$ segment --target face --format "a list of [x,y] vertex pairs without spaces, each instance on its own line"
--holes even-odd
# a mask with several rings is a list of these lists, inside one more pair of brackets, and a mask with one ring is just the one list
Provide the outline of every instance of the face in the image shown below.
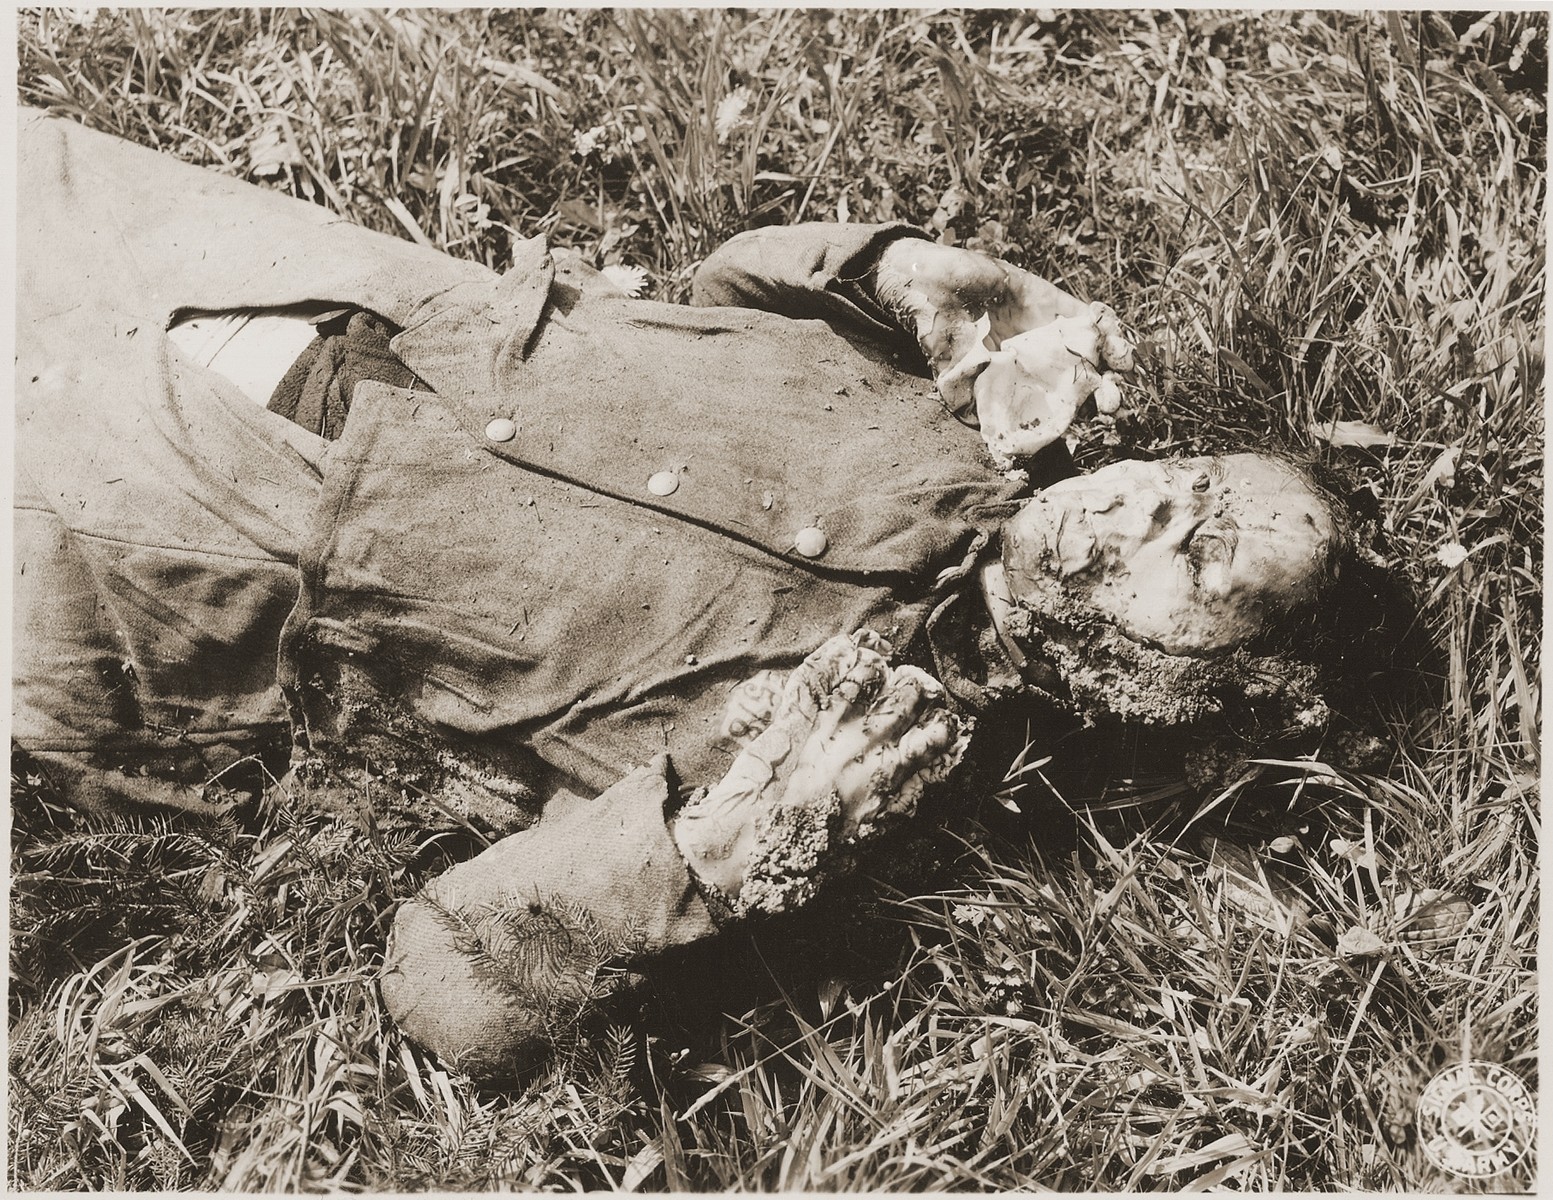
[[1042,598],[1064,593],[1110,618],[1126,635],[1175,654],[1208,654],[1245,643],[1315,590],[1321,563],[1336,532],[1324,502],[1295,472],[1277,460],[1251,453],[1219,457],[1116,463],[1095,473],[1062,481],[1026,504],[1003,529],[1003,566],[1014,599],[1040,608]]

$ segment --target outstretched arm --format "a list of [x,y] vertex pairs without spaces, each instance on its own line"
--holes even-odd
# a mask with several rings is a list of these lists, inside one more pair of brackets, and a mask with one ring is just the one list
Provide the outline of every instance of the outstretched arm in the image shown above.
[[842,224],[811,222],[788,226],[763,227],[736,235],[707,258],[697,270],[692,283],[692,304],[704,307],[729,306],[751,308],[793,318],[825,320],[842,333],[851,332],[882,343],[914,344],[891,313],[880,304],[868,279],[883,247],[903,239],[922,240],[924,232],[905,224]]
[[966,423],[979,428],[995,460],[1003,469],[1029,458],[1061,437],[1091,395],[1101,413],[1115,413],[1121,401],[1113,373],[1131,370],[1132,350],[1113,311],[1103,304],[1085,302],[1027,271],[980,253],[938,244],[912,226],[808,224],[753,230],[736,236],[705,261],[692,284],[694,304],[748,306],[795,318],[824,318],[841,332],[858,332],[884,345],[915,346],[930,366],[943,402]]
[[516,1073],[540,1060],[557,1037],[627,982],[632,970],[670,948],[707,938],[730,919],[786,911],[807,902],[824,881],[848,869],[854,849],[884,827],[910,816],[924,787],[947,774],[965,751],[968,728],[945,707],[942,688],[924,672],[885,663],[886,643],[868,632],[831,639],[790,675],[770,726],[747,744],[724,779],[666,820],[671,800],[667,760],[659,757],[589,802],[508,838],[436,879],[396,914],[381,982],[386,1007],[408,1036],[451,1064],[484,1078]]

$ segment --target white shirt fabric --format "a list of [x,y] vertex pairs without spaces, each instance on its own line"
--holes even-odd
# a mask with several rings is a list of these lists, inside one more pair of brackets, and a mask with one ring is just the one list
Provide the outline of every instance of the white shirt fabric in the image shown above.
[[316,335],[315,322],[320,315],[318,305],[304,305],[286,309],[241,310],[216,314],[199,314],[176,322],[168,329],[168,337],[184,356],[201,366],[206,367],[236,384],[244,394],[262,406],[267,405],[281,379]]

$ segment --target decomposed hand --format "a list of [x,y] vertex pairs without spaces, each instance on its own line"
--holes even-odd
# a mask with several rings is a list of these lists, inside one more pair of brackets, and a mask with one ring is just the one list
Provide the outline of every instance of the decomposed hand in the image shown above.
[[945,777],[964,755],[970,723],[948,709],[942,685],[921,669],[887,664],[888,644],[870,631],[829,639],[790,675],[769,726],[747,744],[721,782],[688,804],[675,819],[675,838],[701,878],[726,895],[738,912],[781,911],[805,902],[845,851],[913,812],[926,785]]
[[878,297],[916,336],[931,365],[942,399],[960,417],[978,425],[996,461],[1005,468],[1061,437],[1085,400],[1094,397],[1098,411],[1112,415],[1120,406],[1120,389],[1113,373],[1130,371],[1134,353],[1114,312],[1106,304],[1087,304],[1035,275],[989,256],[916,238],[901,238],[883,247],[873,274]]

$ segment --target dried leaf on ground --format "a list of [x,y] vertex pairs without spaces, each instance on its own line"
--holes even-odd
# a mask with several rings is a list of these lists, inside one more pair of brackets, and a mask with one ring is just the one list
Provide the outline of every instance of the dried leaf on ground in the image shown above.
[[1211,873],[1221,880],[1224,898],[1259,923],[1280,933],[1290,933],[1310,920],[1310,911],[1303,895],[1283,874],[1277,864],[1261,860],[1247,848],[1219,839],[1206,839],[1205,848]]
[[1336,949],[1339,956],[1346,959],[1372,957],[1385,953],[1387,943],[1369,929],[1359,925],[1353,925],[1338,937]]
[[1394,434],[1376,425],[1361,421],[1345,420],[1335,420],[1326,424],[1311,424],[1311,434],[1317,439],[1326,442],[1335,448],[1373,448],[1393,445],[1396,439]]
[[1423,889],[1416,891],[1409,889],[1393,898],[1392,908],[1398,934],[1403,940],[1417,944],[1441,944],[1456,941],[1470,924],[1475,911],[1470,902],[1451,893],[1437,889]]

